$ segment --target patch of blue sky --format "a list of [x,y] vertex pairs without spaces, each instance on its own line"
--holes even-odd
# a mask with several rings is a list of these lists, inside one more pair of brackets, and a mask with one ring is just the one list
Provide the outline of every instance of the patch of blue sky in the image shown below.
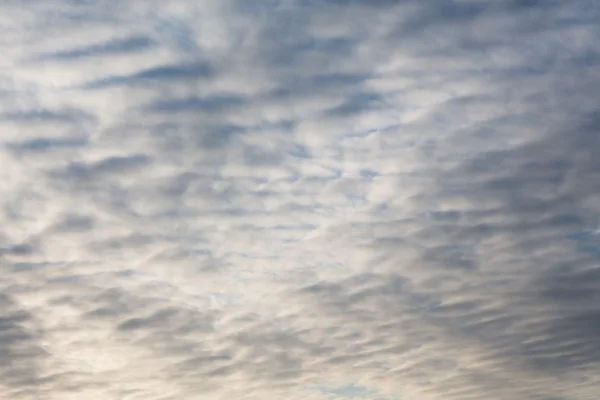
[[384,212],[388,210],[389,210],[389,204],[387,203],[380,203],[375,206],[375,211],[380,212]]
[[312,388],[312,389],[327,395],[332,399],[344,398],[361,399],[372,399],[383,400],[383,397],[379,395],[379,391],[375,389],[366,387],[361,385],[353,384],[349,384],[349,385],[333,387],[325,386],[317,386]]
[[571,240],[575,242],[579,251],[586,253],[599,254],[600,252],[600,228],[595,228],[597,229],[591,230],[582,231],[575,233],[564,235],[565,239]]
[[367,203],[367,199],[365,194],[355,195],[357,194],[351,194],[346,196],[347,199],[351,204],[353,206],[363,205]]
[[294,174],[289,176],[282,179],[281,178],[281,182],[284,182],[291,183],[299,181],[302,177],[303,176],[299,173],[294,173]]
[[288,154],[294,157],[298,158],[307,159],[311,157],[309,149],[305,146],[299,144],[295,144],[292,149],[288,151]]
[[360,171],[360,173],[361,177],[369,179],[379,176],[380,174],[379,172],[374,170],[368,169],[364,169]]
[[188,21],[172,17],[166,18],[162,15],[154,14],[150,14],[144,22],[152,26],[154,30],[161,38],[165,39],[181,51],[190,54],[194,54],[197,47],[195,43],[193,30],[189,25]]
[[337,169],[333,169],[332,172],[333,172],[332,177],[331,179],[336,180],[336,179],[340,179],[342,177],[343,173],[341,170]]

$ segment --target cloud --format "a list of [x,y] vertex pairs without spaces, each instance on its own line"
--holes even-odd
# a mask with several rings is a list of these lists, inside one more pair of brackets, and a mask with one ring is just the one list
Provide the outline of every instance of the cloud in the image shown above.
[[5,2],[1,5],[0,126],[0,349],[0,394],[6,399],[218,399],[222,398],[399,399],[588,399],[600,389],[598,234],[598,92],[597,7],[590,1],[432,1],[205,1],[72,2],[54,1]]
[[64,60],[78,59],[88,57],[95,57],[113,54],[116,53],[129,53],[147,48],[154,44],[148,37],[133,37],[119,40],[115,40],[74,50],[60,51],[54,53],[50,53],[41,57],[42,59],[49,60],[55,59]]

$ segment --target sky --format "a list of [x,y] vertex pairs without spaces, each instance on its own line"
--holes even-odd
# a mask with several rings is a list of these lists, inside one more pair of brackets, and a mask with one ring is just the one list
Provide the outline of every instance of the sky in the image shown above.
[[10,400],[476,400],[589,400],[600,396],[600,3],[593,0],[3,0],[0,9],[0,398]]

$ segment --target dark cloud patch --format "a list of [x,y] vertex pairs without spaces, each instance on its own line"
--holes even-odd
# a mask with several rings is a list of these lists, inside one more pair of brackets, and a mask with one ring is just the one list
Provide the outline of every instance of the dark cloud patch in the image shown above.
[[272,61],[276,64],[284,64],[287,58],[288,63],[290,61],[296,60],[300,57],[306,56],[312,53],[326,52],[333,55],[343,56],[344,55],[349,55],[353,48],[358,43],[350,39],[341,37],[339,38],[323,39],[311,37],[312,38],[305,38],[292,36],[288,36],[288,39],[293,41],[285,48],[280,48],[281,53],[275,53]]
[[[519,359],[530,367],[548,374],[561,374],[599,364],[598,347],[598,275],[595,266],[600,259],[597,255],[581,252],[565,243],[568,234],[586,229],[591,216],[598,212],[597,203],[588,200],[596,196],[599,180],[597,175],[600,165],[594,156],[600,149],[597,137],[598,127],[594,116],[577,115],[565,126],[555,128],[555,132],[541,132],[541,139],[513,150],[494,155],[481,155],[479,159],[464,164],[456,175],[463,179],[470,179],[474,186],[472,190],[464,193],[470,204],[476,205],[491,197],[497,200],[498,208],[493,212],[505,224],[477,233],[481,240],[506,235],[511,246],[503,248],[501,257],[508,262],[511,254],[522,267],[518,269],[528,280],[520,283],[507,272],[518,273],[509,263],[506,272],[491,258],[478,260],[475,264],[485,276],[502,275],[514,281],[513,298],[502,292],[491,298],[505,305],[495,310],[497,317],[487,316],[484,324],[477,322],[483,301],[473,303],[466,314],[444,318],[445,323],[456,327],[465,326],[465,330],[460,330],[461,338],[475,337],[500,360]],[[446,242],[458,242],[464,228],[454,225],[456,236],[451,231],[446,233]],[[446,268],[460,264],[457,259],[443,257]],[[478,216],[466,212],[471,224],[477,227]],[[443,308],[432,311],[432,315],[442,315],[450,309]],[[453,173],[444,173],[444,183],[452,182]],[[443,252],[434,249],[435,256],[443,256]],[[436,194],[443,200],[445,196],[443,191]],[[553,248],[564,249],[561,253],[556,253]],[[542,283],[537,279],[545,275]]]
[[[186,154],[190,157],[197,157],[199,162],[210,164],[217,166],[225,162],[222,152],[227,150],[228,146],[235,137],[246,133],[249,129],[248,127],[241,125],[223,122],[211,121],[204,123],[193,121],[189,124],[181,123],[171,123],[165,126],[160,126],[153,131],[153,138],[161,149],[169,150],[166,156],[170,156],[178,154]],[[188,153],[193,151],[193,155]]]
[[20,243],[22,244],[17,244],[9,247],[5,249],[0,250],[0,254],[6,255],[17,256],[26,256],[31,254],[36,251],[35,247],[31,244],[25,243]]
[[135,36],[118,40],[113,40],[108,42],[80,48],[46,54],[39,57],[40,60],[57,60],[62,61],[77,60],[85,58],[99,57],[116,54],[130,54],[139,51],[149,49],[156,43],[149,38],[144,36]]
[[[347,327],[370,326],[376,321],[389,321],[388,328],[409,342],[446,349],[459,348],[476,365],[481,364],[481,372],[462,370],[465,381],[460,388],[441,385],[449,397],[470,398],[469,388],[485,383],[474,392],[500,396],[504,391],[501,377],[518,372],[526,379],[550,381],[596,370],[600,364],[598,338],[599,334],[598,279],[597,267],[600,254],[581,250],[574,242],[592,234],[576,234],[594,228],[600,211],[598,197],[600,164],[596,155],[599,151],[597,112],[564,113],[573,106],[586,100],[586,93],[578,97],[565,98],[556,107],[543,112],[560,114],[559,124],[520,120],[522,132],[534,130],[527,140],[500,150],[483,147],[478,153],[471,147],[470,156],[456,160],[461,145],[453,146],[454,135],[436,145],[438,180],[415,199],[425,209],[436,208],[410,221],[414,224],[397,222],[398,236],[376,236],[372,238],[373,269],[386,260],[392,273],[368,279],[371,283],[365,287],[352,280],[320,283],[304,289],[301,297],[311,299],[332,318]],[[551,398],[551,390],[532,385],[511,394],[517,398]],[[497,126],[494,120],[479,124],[471,139],[489,128],[495,129],[496,134],[509,136],[520,125]],[[331,358],[332,363],[349,364],[363,358],[363,346],[357,343],[352,354]],[[427,360],[416,370],[423,375],[444,369]],[[415,378],[409,370],[401,370],[400,376]],[[422,356],[435,358],[434,351]],[[384,336],[383,329],[374,336]],[[451,357],[441,352],[439,358]],[[596,87],[592,79],[588,88]]]
[[86,84],[85,88],[89,90],[133,85],[150,84],[158,82],[167,82],[186,81],[202,79],[206,79],[214,75],[215,71],[208,63],[197,63],[195,64],[182,64],[168,65],[151,68],[126,76],[117,76],[104,78],[100,80]]
[[37,138],[30,140],[10,144],[8,147],[20,153],[32,153],[50,151],[56,149],[76,149],[88,145],[88,140],[83,138]]
[[348,104],[339,107],[343,108],[359,107],[372,97],[376,97],[375,93],[361,93],[362,87],[369,76],[358,74],[353,74],[337,73],[327,74],[315,73],[315,75],[307,78],[294,76],[282,76],[279,86],[261,97],[266,100],[285,101],[290,102],[308,96],[314,96],[320,94],[326,95],[328,94],[332,95],[340,93],[349,94]]
[[90,163],[71,163],[63,173],[71,178],[87,180],[91,178],[98,178],[109,175],[130,172],[146,166],[151,162],[151,158],[142,154],[135,154],[130,156],[119,156],[109,157],[99,161]]
[[317,75],[311,79],[311,83],[316,87],[326,88],[331,87],[331,88],[340,87],[348,87],[357,86],[365,82],[370,76],[365,75],[355,74],[348,74],[338,73],[340,74],[335,74]]
[[[295,63],[305,63],[312,58],[323,59],[323,54],[340,57],[349,56],[358,43],[357,39],[344,37],[322,38],[312,36],[302,28],[302,23],[308,22],[307,15],[299,12],[292,13],[280,12],[275,23],[265,26],[262,33],[266,46],[260,49],[261,55],[269,64],[288,70]],[[276,37],[277,41],[272,40]]]
[[536,299],[546,304],[549,309],[548,315],[549,319],[545,334],[538,342],[524,346],[527,354],[536,367],[552,373],[556,371],[565,372],[574,369],[580,369],[592,365],[596,366],[600,365],[600,343],[598,339],[600,331],[600,309],[598,305],[598,298],[600,291],[600,271],[595,266],[599,260],[597,256],[582,262],[566,265],[561,269],[555,268],[558,272],[548,273],[544,277],[538,290]]
[[58,221],[53,225],[51,229],[55,232],[85,232],[94,228],[95,222],[93,218],[88,216],[71,213],[65,215]]
[[400,27],[401,36],[413,34],[417,34],[430,27],[441,25],[449,25],[465,23],[472,21],[483,13],[489,10],[489,6],[482,3],[474,2],[455,2],[439,1],[421,7],[414,15],[413,13],[407,23]]
[[506,8],[512,11],[517,12],[530,9],[537,10],[548,8],[554,8],[560,2],[553,0],[548,1],[536,0],[505,0],[503,4],[504,4]]
[[19,307],[9,295],[0,293],[0,383],[6,386],[23,390],[23,393],[34,393],[44,379],[39,362],[48,356],[38,344],[42,337],[41,333],[32,331],[27,325],[35,324],[32,315]]
[[205,98],[193,97],[182,99],[176,99],[164,101],[159,101],[151,105],[146,109],[150,112],[158,112],[173,113],[191,111],[199,113],[210,113],[231,112],[242,107],[245,103],[244,98],[237,96],[212,96]]
[[326,0],[326,3],[337,6],[347,6],[358,5],[366,7],[387,7],[397,5],[410,3],[414,0],[376,0],[367,2],[362,0]]
[[246,146],[244,153],[244,161],[249,165],[254,166],[277,165],[281,164],[284,160],[284,158],[280,151],[274,150],[268,150],[263,147],[259,146]]
[[136,233],[122,237],[114,237],[107,240],[99,241],[94,241],[89,244],[89,248],[90,250],[99,254],[106,254],[119,252],[125,249],[132,248],[142,248],[150,246],[156,240],[151,236]]
[[224,148],[233,137],[246,131],[246,128],[235,125],[216,125],[214,126],[210,126],[203,128],[199,127],[196,135],[196,143],[202,147],[208,149]]
[[368,111],[375,111],[383,107],[377,94],[369,93],[360,93],[350,97],[344,104],[343,104],[332,109],[327,112],[328,115],[334,117],[347,117],[359,115],[360,113]]
[[42,109],[37,110],[31,110],[5,113],[0,115],[0,119],[10,121],[26,122],[29,121],[58,122],[67,122],[77,120],[89,119],[91,117],[83,112],[76,110],[55,111]]

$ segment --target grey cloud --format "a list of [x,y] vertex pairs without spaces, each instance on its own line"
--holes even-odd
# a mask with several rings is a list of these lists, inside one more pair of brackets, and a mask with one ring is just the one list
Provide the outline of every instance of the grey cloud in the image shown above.
[[156,44],[150,38],[143,36],[135,36],[124,39],[110,41],[106,43],[94,45],[82,48],[60,51],[40,56],[39,60],[59,60],[63,61],[74,60],[91,57],[101,57],[105,55],[117,54],[121,53],[125,54],[129,54],[136,51],[145,50]]
[[244,102],[242,98],[235,96],[214,96],[206,98],[198,98],[194,97],[190,98],[164,101],[160,101],[154,104],[149,107],[150,111],[167,112],[190,111],[200,112],[200,111],[212,113],[223,111],[228,111],[243,106]]
[[211,77],[214,73],[213,69],[206,63],[194,63],[192,64],[185,64],[167,65],[146,69],[128,76],[120,76],[108,77],[95,82],[91,82],[85,85],[85,88],[90,90],[140,84],[157,82],[184,81],[192,79],[205,79]]
[[98,178],[104,175],[108,175],[127,172],[138,169],[149,164],[150,158],[144,155],[136,154],[129,156],[116,156],[107,158],[96,162],[88,163],[73,163],[68,166],[65,172],[67,176],[71,176],[75,178],[88,179],[92,177]]
[[27,323],[31,324],[35,319],[32,315],[19,307],[9,295],[1,294],[0,299],[2,306],[2,314],[0,318],[0,360],[2,367],[0,367],[0,381],[4,385],[14,389],[14,394],[25,396],[36,392],[36,387],[44,381],[40,363],[47,355],[38,345],[43,338],[41,332],[36,332],[26,327]]
[[88,144],[88,141],[84,139],[68,138],[64,139],[60,138],[56,139],[52,138],[39,138],[14,144],[9,146],[18,152],[42,152],[55,149],[66,148],[80,148]]
[[381,103],[377,104],[378,102],[377,96],[369,93],[360,93],[353,96],[345,103],[328,111],[328,114],[334,117],[356,116],[365,111],[373,111],[381,108]]
[[88,216],[70,213],[63,216],[57,223],[52,226],[52,230],[55,232],[84,232],[89,230],[93,228],[95,223],[94,219]]
[[58,122],[75,122],[88,119],[91,119],[91,116],[80,110],[73,109],[69,110],[58,111],[46,110],[38,110],[14,112],[5,113],[1,115],[0,119],[8,121],[18,121],[22,122],[33,121]]

